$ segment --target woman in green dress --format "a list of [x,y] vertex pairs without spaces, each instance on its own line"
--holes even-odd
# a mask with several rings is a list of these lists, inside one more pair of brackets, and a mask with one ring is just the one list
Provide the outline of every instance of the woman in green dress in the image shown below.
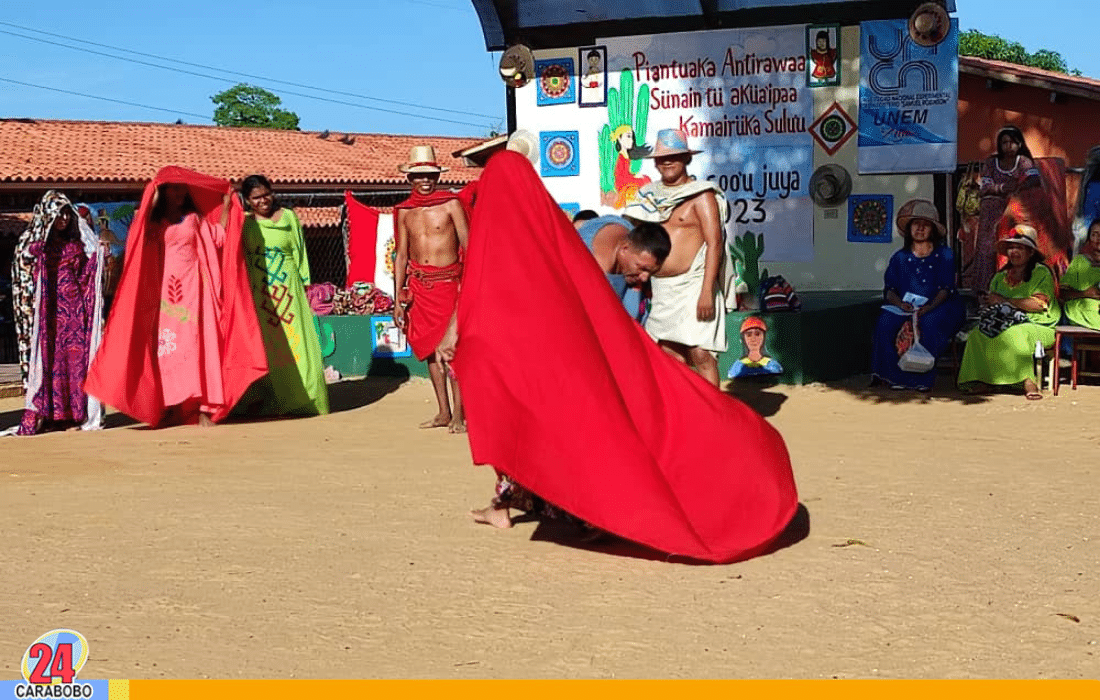
[[277,206],[269,180],[261,175],[251,175],[242,182],[241,191],[248,212],[243,227],[244,247],[253,295],[268,358],[269,375],[255,385],[241,404],[250,415],[314,415],[329,413],[328,396],[323,367],[323,358],[311,308],[305,293],[305,286],[310,284],[310,270],[300,223],[293,210]]
[[1043,263],[1043,256],[1037,249],[1034,227],[1017,225],[1012,236],[997,242],[997,251],[1008,258],[1006,265],[994,275],[988,292],[982,294],[979,327],[969,334],[957,381],[964,390],[974,391],[980,384],[1008,386],[1022,385],[1025,396],[1030,400],[1041,399],[1034,367],[1034,355],[1037,343],[1047,350],[1054,345],[1055,327],[1061,315],[1053,273]]
[[1080,251],[1062,277],[1060,291],[1064,302],[1063,306],[1066,316],[1072,324],[1100,331],[1100,218],[1090,225],[1087,236],[1081,247]]

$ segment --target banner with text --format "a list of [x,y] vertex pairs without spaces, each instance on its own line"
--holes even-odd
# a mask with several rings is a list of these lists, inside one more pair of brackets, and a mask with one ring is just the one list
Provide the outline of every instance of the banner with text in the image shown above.
[[620,209],[635,190],[657,176],[650,161],[640,158],[643,147],[651,146],[660,129],[681,129],[687,134],[691,148],[699,151],[688,168],[691,175],[717,183],[730,203],[727,240],[748,231],[765,236],[761,261],[811,261],[813,256],[813,206],[806,189],[813,167],[813,141],[807,127],[813,122],[813,97],[807,86],[805,26],[787,26],[612,38],[597,42],[607,48],[608,85],[607,119],[599,133],[601,202]]
[[954,172],[957,160],[958,72],[958,22],[952,18],[950,31],[942,42],[932,47],[921,46],[910,38],[906,19],[863,22],[861,28],[859,139],[858,165],[860,174],[939,172]]

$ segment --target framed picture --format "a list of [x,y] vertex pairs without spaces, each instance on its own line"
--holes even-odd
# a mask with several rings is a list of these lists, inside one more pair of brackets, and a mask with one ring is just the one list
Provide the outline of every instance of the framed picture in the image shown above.
[[579,174],[579,131],[545,131],[540,133],[540,172],[543,177],[554,177],[575,176]]
[[847,241],[852,242],[891,243],[893,239],[893,195],[850,195],[848,199],[849,219]]
[[840,46],[840,25],[809,25],[806,31],[807,85],[812,88],[835,86],[840,85],[842,64]]
[[391,316],[371,316],[372,344],[372,357],[406,357],[411,356],[412,352],[403,333],[396,325]]
[[607,51],[605,46],[591,46],[578,49],[578,58],[577,63],[579,67],[578,84],[578,107],[596,107],[605,106],[607,102]]
[[576,83],[573,58],[556,58],[558,59],[536,60],[535,65],[535,74],[537,86],[537,106],[575,103],[576,99]]

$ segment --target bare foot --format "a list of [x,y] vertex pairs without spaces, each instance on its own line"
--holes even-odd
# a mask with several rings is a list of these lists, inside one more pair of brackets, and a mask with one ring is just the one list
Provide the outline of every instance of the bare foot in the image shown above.
[[216,426],[215,425],[211,417],[204,413],[200,413],[199,426],[207,428]]
[[465,420],[461,418],[456,418],[449,422],[449,432],[457,434],[466,433],[467,430]]
[[439,413],[433,418],[420,424],[418,428],[427,429],[441,427],[447,427],[451,421],[451,416],[448,414]]
[[1038,387],[1034,381],[1030,379],[1025,379],[1023,385],[1025,395],[1028,400],[1039,400],[1043,398],[1041,393]]
[[492,505],[482,509],[473,509],[470,512],[475,522],[482,524],[487,524],[500,529],[507,529],[512,527],[512,522],[507,508],[494,508]]

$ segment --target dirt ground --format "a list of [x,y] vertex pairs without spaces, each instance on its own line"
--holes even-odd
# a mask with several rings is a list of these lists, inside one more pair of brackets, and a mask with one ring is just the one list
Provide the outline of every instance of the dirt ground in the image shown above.
[[[0,443],[0,570],[0,678],[18,678],[18,662],[30,642],[49,629],[68,626],[86,635],[92,652],[82,678],[667,677],[1006,677],[1100,677],[1100,494],[1097,459],[1100,387],[1084,387],[1033,403],[1008,394],[975,399],[945,391],[938,397],[864,389],[865,377],[831,386],[741,388],[738,393],[779,428],[788,442],[809,527],[802,540],[769,555],[730,566],[696,566],[569,545],[531,521],[504,532],[471,523],[466,509],[487,503],[494,479],[490,469],[471,467],[465,437],[415,428],[433,410],[427,381],[349,381],[333,387],[334,414],[318,418],[147,431],[114,414],[106,431],[3,439]],[[17,422],[19,399],[2,399],[0,425]]]

